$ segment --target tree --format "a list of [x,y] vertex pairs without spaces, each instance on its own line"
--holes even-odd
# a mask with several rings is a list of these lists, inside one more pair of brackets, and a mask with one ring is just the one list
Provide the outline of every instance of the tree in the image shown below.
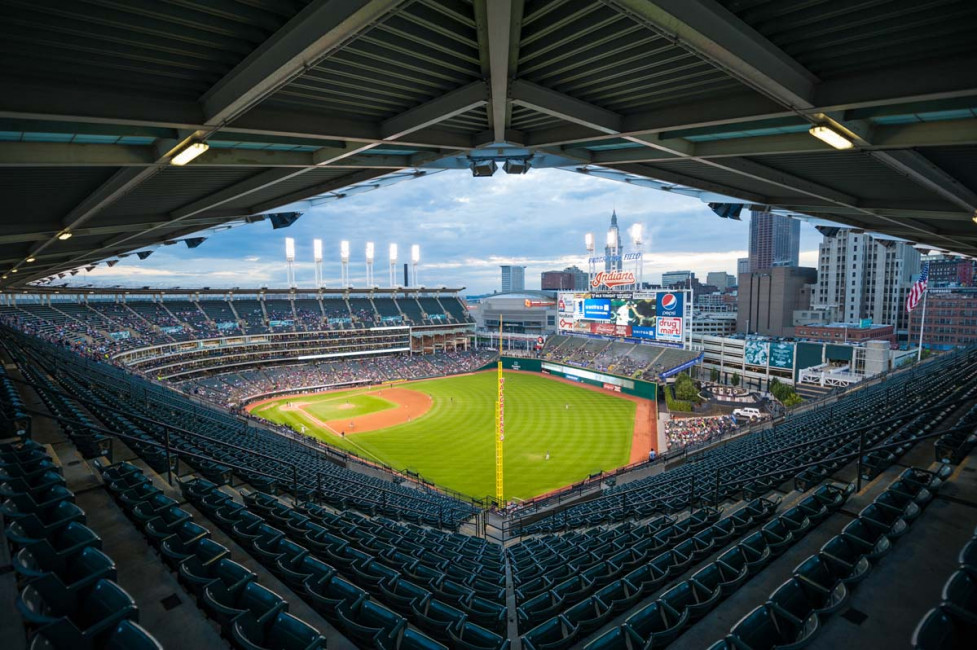
[[735,373],[732,378],[731,382],[734,387],[738,387],[740,383],[740,377],[739,373]]
[[713,383],[718,382],[720,375],[718,369],[714,368],[712,368],[710,372],[710,378]]
[[699,402],[699,395],[694,383],[689,375],[685,373],[680,373],[676,378],[674,386],[674,390],[676,398],[683,401],[695,402]]

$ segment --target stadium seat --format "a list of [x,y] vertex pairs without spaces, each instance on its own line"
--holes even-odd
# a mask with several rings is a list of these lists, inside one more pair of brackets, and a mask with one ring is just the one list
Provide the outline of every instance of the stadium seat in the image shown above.
[[74,494],[61,484],[54,484],[40,490],[25,492],[18,492],[7,495],[0,508],[0,512],[5,518],[16,519],[18,515],[24,515],[37,512],[56,505],[61,502],[66,501],[74,502]]
[[660,596],[660,600],[667,604],[676,611],[687,610],[690,624],[702,617],[717,604],[723,594],[719,588],[710,588],[694,580],[690,579],[682,582],[670,588]]
[[413,600],[410,605],[410,612],[420,628],[435,637],[446,641],[450,640],[449,630],[456,628],[462,624],[466,618],[465,614],[461,611],[432,598],[428,595]]
[[570,624],[578,628],[581,637],[586,635],[600,627],[608,621],[612,613],[612,609],[595,595],[566,610],[563,615]]
[[199,599],[207,586],[220,581],[228,591],[233,591],[235,587],[256,579],[256,575],[242,565],[226,557],[222,557],[215,562],[209,561],[202,561],[199,556],[195,555],[186,559],[179,565],[178,574],[193,594]]
[[400,630],[406,627],[407,621],[382,605],[369,600],[362,600],[348,608],[342,608],[338,610],[338,616],[341,627],[354,643],[370,646],[378,635],[393,636]]
[[859,514],[859,519],[869,527],[874,527],[891,540],[895,540],[903,535],[907,532],[908,525],[899,512],[894,512],[888,509],[873,503],[862,509]]
[[749,575],[754,575],[762,569],[771,559],[771,551],[766,539],[759,530],[744,539],[738,546],[743,551]]
[[469,600],[460,604],[461,608],[472,622],[491,631],[504,633],[506,626],[506,620],[507,608],[501,604],[475,595]]
[[633,585],[626,579],[619,579],[609,584],[597,592],[594,597],[598,598],[609,607],[614,615],[616,615],[631,608],[641,597],[641,590]]
[[944,586],[942,597],[945,603],[972,616],[977,620],[977,569],[965,566],[954,572]]
[[288,609],[287,603],[277,594],[256,582],[248,580],[229,587],[220,582],[213,582],[204,588],[201,600],[201,605],[209,615],[223,627],[229,629],[232,621],[240,615],[247,613],[259,623],[271,620],[279,613]]
[[56,571],[44,574],[38,577],[30,583],[40,588],[43,584],[45,593],[72,593],[81,591],[93,585],[101,579],[116,581],[116,565],[110,558],[97,548],[91,547],[86,547],[75,554]]
[[171,567],[175,568],[183,561],[193,555],[197,554],[199,545],[211,535],[210,531],[192,521],[187,521],[174,530],[173,534],[165,538],[160,545],[160,553],[163,558]]
[[723,579],[721,586],[725,593],[730,593],[740,587],[750,576],[750,569],[748,564],[747,557],[743,549],[738,546],[734,546],[719,556],[716,561],[717,566],[720,568]]
[[839,582],[829,589],[818,583],[811,582],[794,577],[789,579],[774,591],[770,598],[769,602],[799,618],[805,618],[811,611],[821,616],[826,616],[838,611],[847,604],[849,593],[847,587],[843,582]]
[[305,583],[305,592],[311,599],[313,607],[332,622],[339,622],[338,614],[340,610],[353,608],[369,597],[366,592],[334,574],[333,576],[316,580],[314,576],[309,578]]
[[820,555],[831,564],[834,572],[842,577],[843,582],[848,585],[852,585],[861,581],[867,576],[872,566],[866,557],[856,545],[841,535],[838,535],[829,540],[820,550]]
[[883,528],[879,526],[871,526],[859,519],[855,519],[845,526],[840,535],[857,547],[870,561],[876,561],[891,550],[891,541],[884,534]]
[[123,620],[116,625],[105,641],[104,650],[163,650],[163,646],[151,635],[144,629],[136,623],[130,620]]
[[973,641],[977,636],[977,620],[954,611],[951,607],[940,606],[932,609],[927,613],[917,626],[912,637],[912,644],[915,650],[970,650],[973,646]]
[[552,618],[531,630],[522,637],[523,646],[529,650],[564,650],[572,645],[579,631],[578,627],[561,615]]
[[87,589],[72,593],[48,593],[42,585],[30,584],[25,587],[17,601],[17,608],[26,621],[38,627],[38,631],[56,648],[90,648],[95,638],[108,632],[124,619],[137,619],[139,613],[131,596],[115,583],[103,578]]
[[457,628],[448,631],[451,638],[450,647],[462,650],[507,650],[510,642],[506,639],[470,622],[466,622]]
[[767,543],[772,557],[776,557],[781,554],[794,543],[795,539],[792,531],[788,529],[782,521],[778,518],[767,523],[761,528],[761,532]]
[[153,546],[159,547],[163,540],[174,534],[176,530],[183,524],[190,521],[191,517],[190,513],[176,506],[174,506],[161,511],[158,516],[146,522],[143,531]]
[[8,525],[5,533],[8,541],[17,547],[25,546],[35,541],[53,536],[56,532],[73,522],[85,524],[87,519],[85,513],[75,503],[68,501],[62,501],[51,507],[13,519]]
[[659,598],[630,616],[624,624],[633,631],[637,637],[643,639],[646,647],[665,646],[672,642],[681,632],[689,622],[689,614],[687,610],[676,610]]
[[798,650],[811,644],[819,630],[819,620],[816,614],[811,614],[802,620],[780,613],[767,605],[762,605],[743,617],[732,629],[730,635],[736,647],[742,646],[754,650]]
[[585,650],[637,650],[651,646],[645,644],[644,640],[639,637],[632,629],[625,625],[621,625],[611,629],[589,643],[585,646]]
[[91,547],[101,549],[102,539],[86,526],[76,522],[71,522],[47,538],[38,539],[26,544],[16,553],[13,564],[18,573],[26,577],[35,576],[41,573],[53,571],[58,572],[63,570],[69,559],[84,549]]
[[250,616],[240,616],[233,621],[231,633],[234,644],[243,650],[316,650],[326,647],[326,639],[314,628],[297,618],[285,612],[278,612],[275,617],[265,620],[259,620]]

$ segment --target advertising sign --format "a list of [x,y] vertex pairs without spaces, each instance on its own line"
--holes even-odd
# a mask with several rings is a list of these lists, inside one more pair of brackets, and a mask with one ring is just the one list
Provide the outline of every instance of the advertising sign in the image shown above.
[[552,307],[555,303],[549,300],[535,300],[527,298],[524,302],[525,308]]
[[767,366],[769,355],[769,345],[767,341],[757,340],[747,340],[744,351],[744,359],[746,364],[758,366]]
[[294,320],[269,320],[269,327],[290,327],[294,324]]
[[625,325],[649,327],[654,327],[656,314],[655,300],[649,299],[611,299],[612,320],[619,325]]
[[165,326],[160,328],[164,333],[169,334],[181,333],[183,330],[183,326]]
[[108,333],[113,340],[124,340],[130,338],[130,332],[126,330],[121,331],[113,332]]
[[659,292],[657,295],[657,316],[674,317],[679,317],[683,316],[683,310],[684,294],[677,292]]
[[[656,327],[653,325],[649,327],[643,326],[632,326],[632,337],[637,338],[651,340],[656,340]],[[654,319],[652,321],[654,324]]]
[[216,325],[218,330],[229,330],[237,328],[237,323],[232,321],[225,321],[221,322],[217,322]]
[[604,321],[611,320],[611,299],[598,298],[596,299],[585,299],[583,302],[583,313],[582,318],[586,320],[599,320]]
[[770,343],[769,364],[772,367],[787,369],[793,369],[794,351],[794,346],[792,343],[778,342]]
[[612,289],[616,287],[632,285],[636,283],[635,274],[631,271],[601,271],[596,274],[591,282],[591,287],[596,289],[603,287],[608,289]]
[[558,329],[561,331],[568,331],[572,330],[574,325],[574,321],[572,317],[565,317],[561,316],[558,321]]
[[631,333],[631,328],[627,326],[618,325],[610,323],[590,323],[590,333],[607,336],[622,337],[628,337]]
[[656,339],[664,341],[673,341],[678,342],[682,340],[683,332],[683,323],[682,318],[676,317],[659,317],[657,320],[657,326]]

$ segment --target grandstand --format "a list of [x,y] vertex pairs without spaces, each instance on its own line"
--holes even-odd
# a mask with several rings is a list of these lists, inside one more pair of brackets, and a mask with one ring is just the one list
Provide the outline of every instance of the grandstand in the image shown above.
[[[601,0],[314,0],[14,1],[0,3],[4,56],[0,57],[0,198],[4,216],[0,239],[0,512],[0,648],[154,650],[162,648],[462,650],[871,648],[970,649],[977,637],[977,349],[955,350],[830,394],[710,447],[592,477],[584,486],[521,505],[470,499],[247,417],[227,407],[264,393],[463,371],[489,359],[491,351],[470,351],[473,323],[456,290],[415,288],[75,289],[90,272],[182,243],[190,250],[226,228],[287,228],[302,214],[351,196],[442,172],[481,176],[558,169],[698,199],[719,218],[734,219],[748,206],[888,236],[964,257],[976,256],[977,5],[963,0]],[[543,361],[658,382],[695,358],[688,350],[555,335],[542,351]],[[559,229],[562,214],[542,215]]]

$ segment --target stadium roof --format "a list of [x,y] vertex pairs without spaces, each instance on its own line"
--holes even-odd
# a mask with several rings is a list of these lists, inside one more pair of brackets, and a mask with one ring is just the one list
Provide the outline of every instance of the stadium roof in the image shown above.
[[[446,168],[488,174],[501,162],[510,174],[543,167],[559,167],[722,201],[769,206],[883,233],[965,255],[977,255],[977,40],[977,2],[918,0],[654,0],[290,0],[5,0],[0,7],[0,167],[0,271],[0,288],[23,284],[220,226],[261,220],[283,206],[296,212],[316,203]],[[182,168],[170,161],[197,140],[210,149]],[[839,151],[808,132],[819,125],[852,148]]]

